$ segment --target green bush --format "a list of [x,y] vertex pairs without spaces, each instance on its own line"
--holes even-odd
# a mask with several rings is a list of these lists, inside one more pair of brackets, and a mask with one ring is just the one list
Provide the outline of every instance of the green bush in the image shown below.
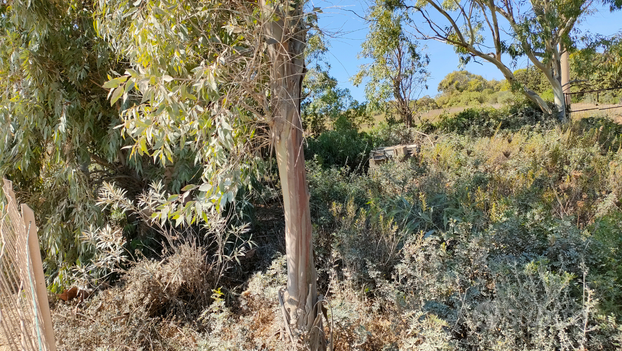
[[599,93],[600,94],[594,93],[579,94],[573,96],[573,102],[577,102],[597,104],[618,104],[622,99],[621,94],[617,91],[607,91]]
[[516,99],[515,95],[509,91],[500,91],[496,93],[492,96],[497,100],[494,102],[490,101],[490,103],[496,103],[503,104],[505,105],[515,103]]
[[548,102],[553,102],[554,100],[554,94],[552,89],[548,89],[541,93],[540,96],[542,99]]
[[613,151],[618,151],[622,146],[622,126],[608,118],[596,117],[588,117],[575,122],[572,127],[574,133],[584,136],[582,139],[584,146],[590,146],[594,144],[598,144],[602,152]]
[[351,170],[362,170],[367,169],[369,154],[373,147],[373,142],[371,137],[365,132],[359,132],[355,129],[349,128],[342,128],[334,130],[326,131],[322,133],[316,138],[311,138],[307,139],[307,146],[305,149],[305,159],[316,159],[318,163],[324,167],[347,167]]
[[414,102],[415,107],[414,110],[417,111],[427,111],[437,109],[439,108],[437,101],[432,98],[428,96],[424,96]]
[[[593,249],[597,255],[598,261],[595,269],[593,282],[599,301],[601,307],[606,314],[613,314],[622,319],[622,291],[619,286],[622,285],[622,234],[622,212],[609,210],[610,214],[605,215],[594,223],[588,230],[592,235],[595,245]],[[604,199],[603,205],[611,207],[615,206],[617,197],[614,192]]]

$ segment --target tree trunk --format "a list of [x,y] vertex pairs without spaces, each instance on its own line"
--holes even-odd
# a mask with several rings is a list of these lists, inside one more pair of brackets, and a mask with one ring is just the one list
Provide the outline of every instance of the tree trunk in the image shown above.
[[551,85],[553,91],[554,97],[554,102],[558,110],[558,117],[560,121],[564,121],[566,118],[566,105],[565,100],[564,93],[561,82],[561,67],[559,51],[554,54],[554,61],[550,63],[549,69],[543,70],[545,75],[547,79]]
[[569,54],[567,50],[563,50],[561,56],[561,82],[565,99],[566,108],[568,112],[567,118],[569,119],[571,118],[570,113],[570,106],[571,102],[570,95],[570,73],[569,58]]
[[543,113],[544,112],[550,114],[554,113],[553,112],[545,100],[542,99],[537,93],[530,89],[525,86],[522,89],[522,93],[530,100],[539,106]]
[[282,190],[285,219],[285,233],[288,277],[287,290],[280,298],[284,308],[285,327],[293,343],[302,342],[306,348],[313,350],[325,350],[326,346],[320,310],[321,307],[316,288],[316,272],[313,259],[312,228],[310,217],[309,197],[304,159],[302,127],[300,115],[301,85],[305,72],[303,53],[306,41],[306,31],[302,17],[302,5],[286,0],[283,4],[268,0],[262,0],[261,5],[266,19],[271,19],[265,25],[265,30],[270,69],[271,95],[269,120],[272,128]]
[[[521,91],[525,97],[526,97],[531,101],[537,105],[544,113],[552,114],[553,112],[545,100],[540,97],[537,93],[523,85]],[[511,84],[517,81],[514,76],[510,71],[511,76],[506,76],[506,78]]]
[[412,125],[412,112],[410,108],[408,106],[409,102],[399,95],[395,95],[396,101],[396,109],[401,118],[404,123],[406,128],[410,128]]
[[[553,112],[546,102],[535,92],[527,87],[522,83],[522,88],[521,92],[522,92],[524,96],[534,103],[537,104],[542,111],[551,115]],[[498,60],[489,56],[485,56],[484,58],[495,65],[502,73],[508,82],[512,85],[516,83],[517,81],[512,71],[502,63]],[[548,72],[544,72],[548,80],[549,76]]]
[[553,89],[554,97],[554,101],[556,106],[558,110],[558,118],[562,121],[566,120],[566,105],[564,93],[560,80],[557,80],[556,78],[551,81],[551,84]]

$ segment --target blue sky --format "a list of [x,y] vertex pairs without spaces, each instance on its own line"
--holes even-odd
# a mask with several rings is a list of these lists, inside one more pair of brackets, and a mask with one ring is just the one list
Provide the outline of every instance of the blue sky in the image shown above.
[[[312,4],[324,10],[319,19],[321,28],[331,36],[329,40],[330,47],[328,55],[328,59],[331,65],[331,73],[339,82],[340,86],[350,89],[352,96],[359,101],[365,101],[364,86],[355,87],[351,84],[350,79],[366,61],[357,59],[357,55],[368,31],[366,23],[356,15],[364,16],[367,6],[367,1],[337,0],[312,0]],[[420,44],[427,46],[425,51],[431,60],[428,68],[431,76],[428,82],[429,89],[421,95],[436,96],[438,83],[449,73],[458,69],[458,57],[451,46],[435,41],[425,41]],[[611,13],[607,9],[599,8],[598,12],[585,17],[582,23],[578,24],[577,28],[581,31],[609,35],[622,31],[622,11]],[[465,67],[468,71],[481,75],[487,79],[503,79],[500,71],[490,64],[486,63],[479,64],[471,62]],[[520,59],[516,69],[527,66],[527,59]],[[504,61],[508,65],[508,60]]]

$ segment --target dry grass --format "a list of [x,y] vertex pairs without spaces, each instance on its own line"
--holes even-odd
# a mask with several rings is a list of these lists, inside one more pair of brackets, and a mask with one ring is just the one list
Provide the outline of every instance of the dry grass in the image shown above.
[[147,310],[131,306],[126,299],[127,288],[118,286],[99,292],[93,297],[82,303],[58,303],[53,310],[53,318],[58,350],[121,350],[176,350],[197,349],[198,332],[183,321],[174,318],[150,317]]
[[126,274],[125,279],[127,283],[125,290],[125,300],[131,308],[146,310],[149,317],[154,317],[169,314],[180,316],[185,320],[190,320],[198,318],[198,311],[185,307],[189,304],[196,307],[207,306],[210,300],[211,291],[214,287],[214,278],[210,268],[207,264],[206,256],[202,248],[193,243],[186,243],[174,248],[174,252],[162,261],[143,260],[139,262]]
[[589,117],[607,117],[611,118],[618,123],[622,123],[622,104],[615,105],[605,104],[579,103],[573,103],[571,106],[572,118],[576,120]]
[[211,293],[215,285],[214,275],[207,261],[204,249],[198,246],[192,241],[188,240],[174,247],[159,261],[143,259],[127,271],[121,283],[116,286],[100,291],[92,298],[83,302],[65,303],[58,301],[53,311],[53,320],[59,350],[94,350],[98,348],[121,350],[176,350],[197,349],[200,331],[205,328],[200,321],[201,312],[209,305]]

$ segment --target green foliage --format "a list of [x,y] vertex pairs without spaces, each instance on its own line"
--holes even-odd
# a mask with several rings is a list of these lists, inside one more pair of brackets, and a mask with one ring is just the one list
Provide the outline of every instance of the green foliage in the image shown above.
[[[259,22],[271,21],[250,1],[223,6],[222,2],[152,1],[134,1],[85,2],[65,1],[12,2],[0,6],[0,120],[5,127],[0,132],[0,174],[14,180],[21,201],[28,202],[38,215],[37,221],[42,228],[46,270],[55,281],[54,290],[61,289],[76,266],[81,276],[102,278],[126,258],[127,250],[154,250],[155,224],[196,225],[230,213],[239,189],[247,186],[259,170],[255,163],[269,138],[266,125],[270,123],[270,96],[266,95],[269,74],[265,61],[268,44]],[[113,207],[102,209],[97,203],[102,184],[114,183],[133,208],[125,211]],[[153,192],[152,184],[160,184],[148,216],[139,216],[141,194]],[[107,248],[98,237],[108,237],[116,246]],[[213,228],[200,228],[202,236]],[[105,257],[112,258],[98,267]]]
[[369,123],[370,119],[365,113],[366,105],[360,104],[352,98],[348,89],[339,88],[337,80],[329,75],[330,65],[324,60],[328,47],[321,33],[315,33],[309,37],[309,43],[305,52],[307,59],[307,72],[303,81],[303,100],[301,104],[301,116],[304,129],[307,135],[316,137],[326,130],[332,129],[345,118],[358,129],[363,123]]
[[[195,178],[199,185],[185,189],[182,196],[172,198],[165,211],[160,213],[159,218],[164,219],[171,217],[177,224],[204,221],[208,213],[222,211],[227,203],[233,200],[238,189],[252,171],[251,162],[255,156],[250,138],[254,135],[254,114],[248,111],[256,104],[240,86],[248,84],[240,81],[231,85],[231,79],[244,69],[247,55],[251,55],[252,35],[245,32],[258,18],[251,8],[222,8],[217,2],[194,3],[180,2],[171,4],[158,1],[149,1],[136,6],[127,2],[107,2],[101,4],[96,23],[100,35],[112,45],[118,55],[130,63],[125,73],[108,81],[111,103],[117,98],[122,100],[125,107],[122,112],[122,132],[132,140],[131,155],[150,157],[164,167],[174,165],[200,166]],[[196,193],[194,201],[183,203],[178,200]],[[215,44],[216,40],[233,49],[222,51]],[[245,11],[251,11],[245,17],[240,14]],[[203,33],[210,33],[210,41]],[[234,13],[235,22],[229,21]],[[245,110],[240,107],[250,106]]]
[[[359,132],[349,124],[344,117],[337,120],[337,128],[334,130],[325,131],[317,137],[307,139],[307,146],[305,149],[305,159],[316,159],[319,164],[325,167],[331,167],[336,166],[341,167],[345,166],[352,170],[362,170],[366,169],[367,165],[368,156],[373,147],[373,142],[371,137],[365,132]],[[346,126],[340,126],[340,121]]]
[[483,104],[491,104],[507,102],[507,98],[502,98],[500,102],[498,98],[506,94],[500,92],[504,85],[501,82],[494,80],[489,81],[481,76],[473,74],[467,71],[462,70],[449,73],[439,84],[438,89],[441,94],[435,99],[440,107],[463,106],[470,106],[474,105],[479,106]]
[[622,125],[619,124],[607,118],[602,118],[588,117],[590,118],[585,118],[578,121],[573,125],[573,132],[579,135],[583,135],[587,138],[594,138],[601,147],[602,152],[617,151],[622,147]]
[[[411,128],[406,128],[401,124],[394,124],[382,123],[369,132],[374,142],[374,148],[381,147],[386,147],[403,144],[411,144],[417,140],[421,135],[417,134],[415,129]],[[429,123],[425,123],[418,127],[424,129],[431,124]]]
[[302,104],[301,109],[301,116],[306,134],[312,136],[316,136],[327,130],[344,112],[352,108],[356,108],[356,102],[352,100],[348,89],[342,89],[337,87],[337,80],[329,76],[327,71],[320,72],[313,70],[308,71],[304,81],[304,91],[305,99]]
[[326,205],[334,203],[345,204],[352,199],[357,207],[362,207],[366,205],[367,199],[366,195],[367,181],[366,177],[361,177],[361,173],[351,172],[347,168],[337,165],[333,167],[323,167],[315,160],[311,159],[307,163],[308,179],[310,191],[310,199],[312,222],[318,226],[333,226],[336,220],[331,206]]
[[620,225],[622,216],[616,204],[617,197],[616,192],[613,192],[602,200],[598,207],[600,211],[597,215],[603,216],[597,219],[589,230],[591,233],[597,246],[593,250],[599,253],[599,260],[600,264],[594,271],[594,285],[600,296],[600,305],[607,314],[613,313],[619,315],[622,310],[622,294],[619,287],[622,282],[622,237],[620,233],[622,229]]
[[[529,68],[519,69],[513,72],[516,79],[518,81],[525,87],[532,90],[540,95],[546,91],[550,90],[550,84],[542,71],[537,69],[535,66],[529,66]],[[550,94],[552,95],[552,91]]]
[[415,100],[414,103],[414,110],[420,112],[430,111],[431,110],[438,109],[439,107],[437,103],[434,99],[427,95]]
[[53,278],[66,275],[68,266],[90,260],[93,254],[88,245],[81,240],[82,233],[92,226],[103,226],[108,217],[96,205],[97,191],[103,181],[115,179],[134,196],[145,186],[143,176],[154,173],[149,159],[130,158],[124,147],[128,145],[116,128],[119,123],[118,104],[111,106],[107,98],[107,91],[102,87],[109,72],[120,68],[107,44],[96,35],[93,24],[94,2],[44,1],[27,2],[15,1],[3,4],[0,16],[0,114],[0,174],[13,180],[20,200],[31,205],[37,216],[37,222],[41,230],[46,271]]
[[538,107],[528,103],[515,103],[500,109],[488,108],[470,108],[455,114],[443,114],[438,122],[427,126],[427,131],[449,132],[477,137],[489,137],[494,135],[500,131],[517,131],[521,129],[549,127],[556,124],[556,120],[552,115],[548,115],[542,112]]
[[467,71],[462,70],[460,71],[455,71],[448,74],[439,84],[437,88],[439,92],[446,94],[461,93],[466,91],[471,92],[475,92],[482,91],[487,88],[493,87],[496,82],[489,82],[481,76],[473,74]]
[[573,85],[573,91],[588,91],[606,89],[616,89],[597,93],[589,93],[572,96],[575,101],[594,102],[617,104],[622,94],[617,88],[622,88],[622,35],[617,35],[610,38],[605,38],[599,37],[586,39],[587,43],[587,47],[570,54],[571,77],[577,77],[581,80]]
[[489,103],[498,103],[504,105],[508,105],[516,102],[522,100],[521,98],[517,98],[514,94],[509,91],[505,91],[501,91],[496,93],[489,99]]

